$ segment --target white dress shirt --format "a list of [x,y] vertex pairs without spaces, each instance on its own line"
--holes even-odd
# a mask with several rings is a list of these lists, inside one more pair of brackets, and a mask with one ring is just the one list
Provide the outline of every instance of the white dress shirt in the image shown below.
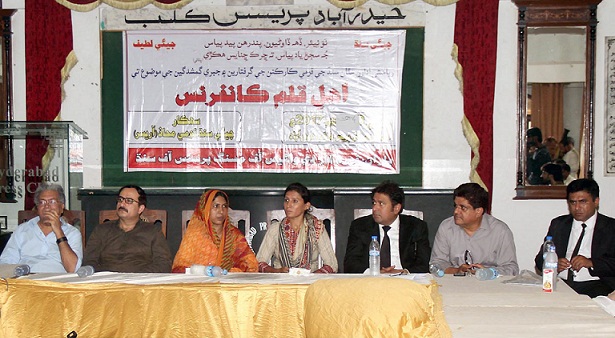
[[[391,265],[398,269],[402,269],[401,258],[400,260],[399,239],[399,226],[400,228],[399,214],[396,219],[389,225],[391,227],[387,233],[390,240],[391,260]],[[382,248],[382,241],[384,234],[383,225],[379,224],[380,238],[380,245]]]
[[[570,234],[566,254],[566,259],[571,260],[572,251],[573,252],[582,230],[582,223],[586,224],[585,232],[578,254],[591,259],[591,248],[594,230],[597,217],[597,211],[594,215],[584,222],[573,220],[571,233]],[[598,280],[600,277],[591,276],[587,268],[581,268],[578,272],[574,271],[575,276],[573,281],[579,282],[583,281]],[[567,279],[568,270],[564,270],[558,274],[562,279]]]

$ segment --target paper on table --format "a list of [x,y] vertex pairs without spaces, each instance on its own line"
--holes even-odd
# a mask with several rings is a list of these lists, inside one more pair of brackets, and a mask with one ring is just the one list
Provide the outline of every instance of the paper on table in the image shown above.
[[597,303],[608,313],[612,316],[615,316],[615,301],[605,296],[598,296],[592,299]]
[[294,268],[290,268],[288,273],[289,275],[302,276],[307,276],[311,274],[310,270],[302,268],[296,268],[292,267]]
[[510,284],[529,285],[533,285],[542,286],[542,277],[531,271],[527,270],[522,270],[519,275],[507,280],[506,280],[501,283]]

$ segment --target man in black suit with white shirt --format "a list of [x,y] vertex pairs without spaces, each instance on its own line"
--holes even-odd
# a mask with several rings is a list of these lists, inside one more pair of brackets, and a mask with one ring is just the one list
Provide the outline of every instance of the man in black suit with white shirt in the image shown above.
[[[600,295],[606,296],[615,289],[615,219],[609,217],[597,212],[599,205],[599,185],[592,179],[579,179],[570,183],[567,187],[567,201],[570,214],[557,217],[551,221],[547,236],[552,236],[558,257],[558,270],[559,276],[578,293],[587,295],[593,298]],[[542,248],[535,258],[536,269],[541,272],[543,261]]]
[[385,254],[381,251],[381,273],[393,273],[405,270],[412,272],[427,272],[431,250],[429,244],[427,223],[415,217],[401,214],[404,204],[405,197],[403,191],[398,184],[390,181],[385,181],[371,191],[372,205],[372,215],[364,216],[353,221],[350,227],[346,252],[344,260],[344,273],[363,273],[369,266],[369,246],[372,236],[376,236],[380,242],[382,247],[386,229],[390,250],[390,262],[386,263]]

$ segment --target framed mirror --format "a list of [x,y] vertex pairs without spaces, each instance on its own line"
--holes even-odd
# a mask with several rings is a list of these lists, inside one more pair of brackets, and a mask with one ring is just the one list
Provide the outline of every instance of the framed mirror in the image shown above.
[[595,75],[596,31],[597,21],[596,16],[597,6],[602,0],[513,0],[518,8],[518,96],[517,104],[518,128],[516,199],[536,199],[565,198],[565,184],[576,178],[593,178],[593,135]]
[[[11,18],[15,10],[0,9],[0,16],[2,28],[2,33],[0,37],[0,122],[13,120],[12,101],[12,79],[11,64],[12,48],[11,39],[12,35],[11,24]],[[13,147],[11,137],[0,136],[0,169],[2,173],[6,173],[13,169],[13,156],[12,151]],[[0,203],[16,203],[14,181],[13,177],[8,175],[0,175]]]

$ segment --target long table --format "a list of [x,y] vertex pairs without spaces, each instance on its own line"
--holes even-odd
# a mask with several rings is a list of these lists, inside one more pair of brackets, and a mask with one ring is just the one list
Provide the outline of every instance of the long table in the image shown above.
[[[302,337],[306,336],[304,316],[306,292],[311,283],[324,279],[371,278],[346,274],[291,276],[284,274],[231,274],[218,279],[199,276],[176,274],[135,274],[97,273],[93,276],[79,279],[75,274],[53,275],[34,275],[24,279],[8,279],[0,291],[0,337],[28,336],[60,337],[74,331],[81,337],[95,336],[100,337],[174,337]],[[567,337],[615,337],[615,320],[588,297],[578,295],[561,281],[555,294],[546,294],[537,286],[502,284],[506,277],[490,281],[479,281],[472,277],[454,277],[449,275],[434,280],[428,275],[410,275],[390,278],[413,280],[428,287],[436,286],[443,302],[443,312],[453,337],[548,337],[561,335]],[[396,290],[390,290],[392,296],[396,295]]]
[[505,277],[487,281],[480,281],[471,276],[462,277],[446,276],[437,280],[444,305],[444,314],[454,337],[470,337],[475,338],[490,337],[615,337],[615,319],[607,313],[595,302],[588,297],[578,294],[560,279],[555,293],[546,293],[542,291],[541,286],[505,284],[501,282],[512,277]]

